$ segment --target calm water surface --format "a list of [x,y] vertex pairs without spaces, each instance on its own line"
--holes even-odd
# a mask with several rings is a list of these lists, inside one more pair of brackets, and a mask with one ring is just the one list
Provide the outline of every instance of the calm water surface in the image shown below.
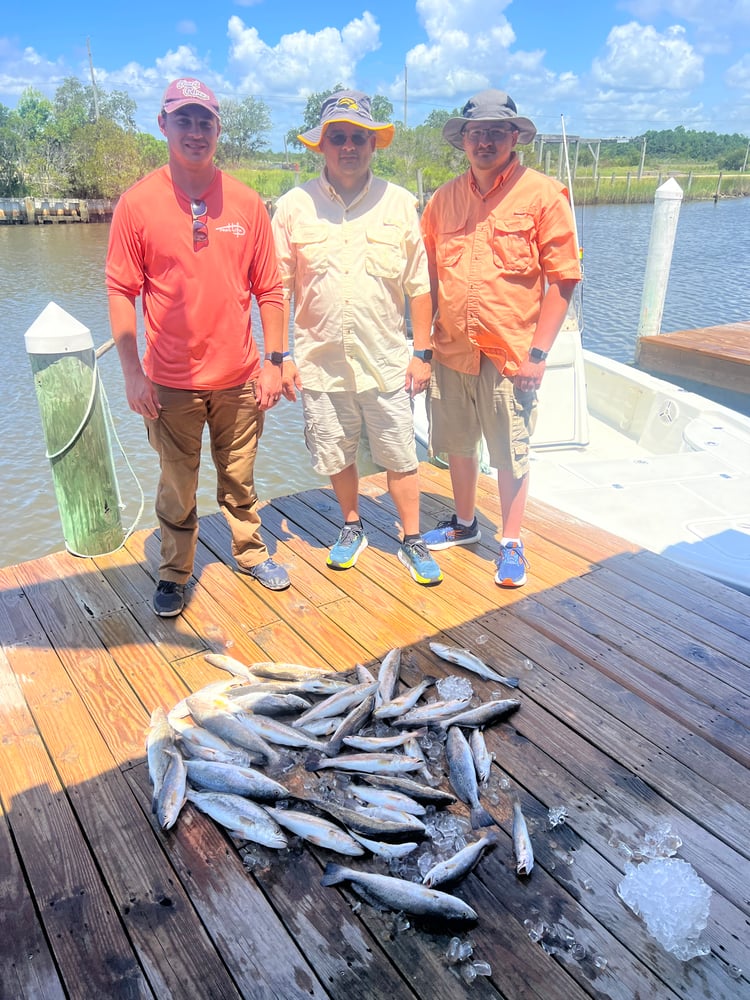
[[[64,548],[29,362],[24,345],[24,333],[51,300],[90,328],[96,346],[109,339],[107,305],[102,274],[109,226],[99,224],[0,227],[0,298],[3,326],[0,336],[4,360],[2,434],[0,438],[0,565],[13,564]],[[681,210],[662,327],[666,331],[750,320],[750,199],[684,204]],[[579,237],[584,249],[585,279],[583,289],[584,344],[589,348],[621,361],[633,360],[652,214],[651,205],[576,207]],[[261,499],[328,484],[311,470],[303,439],[300,405],[283,401],[269,414],[256,465],[256,484]],[[153,500],[157,475],[157,458],[146,443],[142,420],[127,408],[116,351],[109,352],[100,359],[101,376],[112,411],[115,429],[147,499],[140,526],[154,525]],[[137,516],[140,502],[138,487],[121,456],[116,461],[124,508],[123,523],[127,528]],[[209,456],[205,457],[199,491],[200,514],[216,511],[215,482]]]

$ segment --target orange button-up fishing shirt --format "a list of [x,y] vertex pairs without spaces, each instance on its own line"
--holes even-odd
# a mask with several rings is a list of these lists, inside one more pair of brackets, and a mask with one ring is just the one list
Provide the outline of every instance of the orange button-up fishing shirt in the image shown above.
[[467,374],[479,374],[481,354],[487,354],[502,373],[512,377],[531,346],[547,282],[581,279],[572,213],[565,188],[555,180],[521,165],[516,156],[488,194],[481,196],[470,170],[439,188],[426,206],[421,221],[437,312],[433,330],[433,348],[440,363]]

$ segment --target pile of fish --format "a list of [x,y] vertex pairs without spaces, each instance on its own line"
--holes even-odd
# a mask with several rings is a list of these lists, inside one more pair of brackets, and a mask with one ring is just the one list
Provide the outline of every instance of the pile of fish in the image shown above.
[[[351,859],[369,853],[393,863],[414,851],[428,834],[425,817],[460,800],[468,806],[472,830],[479,831],[495,822],[480,801],[480,786],[489,779],[492,758],[484,742],[483,728],[509,716],[521,703],[515,699],[495,699],[471,706],[473,691],[465,680],[457,697],[440,697],[446,681],[428,677],[401,691],[401,650],[393,649],[383,658],[376,676],[360,664],[350,675],[331,674],[312,667],[272,662],[245,664],[224,654],[206,654],[206,661],[232,674],[228,679],[208,684],[167,711],[162,707],[153,711],[146,741],[148,767],[153,789],[152,807],[163,830],[173,827],[186,801],[190,802],[237,838],[277,850],[288,846],[288,834]],[[348,882],[363,898],[395,911],[457,921],[477,920],[477,913],[461,899],[436,887],[458,882],[497,841],[496,832],[485,830],[482,836],[429,867],[420,882],[328,863],[321,884]],[[517,678],[502,677],[470,651],[433,642],[429,647],[435,655],[487,679],[512,688],[518,686]],[[534,863],[531,842],[519,804],[514,804],[513,836],[517,873],[529,874]],[[438,787],[422,745],[443,745],[450,793]]]

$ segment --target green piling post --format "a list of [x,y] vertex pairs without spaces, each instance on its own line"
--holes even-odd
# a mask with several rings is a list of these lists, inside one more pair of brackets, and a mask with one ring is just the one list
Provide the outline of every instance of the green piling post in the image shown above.
[[54,303],[49,303],[25,334],[25,343],[30,360],[66,549],[74,555],[89,557],[108,553],[119,547],[124,539],[120,509],[120,500],[95,353],[90,331]]

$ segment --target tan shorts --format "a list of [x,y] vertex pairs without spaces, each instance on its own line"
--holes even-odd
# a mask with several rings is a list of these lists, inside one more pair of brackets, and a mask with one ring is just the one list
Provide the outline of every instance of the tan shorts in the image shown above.
[[316,473],[326,476],[336,475],[357,461],[357,455],[363,424],[366,430],[373,462],[385,469],[394,472],[410,472],[418,467],[411,400],[405,389],[401,388],[389,394],[375,389],[360,393],[344,392],[328,393],[303,389],[302,399],[305,422],[305,439]]
[[477,454],[483,435],[486,441],[491,465],[500,470],[510,470],[515,478],[522,478],[528,472],[530,439],[536,422],[537,402],[536,392],[517,392],[511,379],[500,374],[495,366],[486,356],[482,356],[479,376],[468,375],[434,362],[429,397],[430,450],[432,454],[471,456]]

